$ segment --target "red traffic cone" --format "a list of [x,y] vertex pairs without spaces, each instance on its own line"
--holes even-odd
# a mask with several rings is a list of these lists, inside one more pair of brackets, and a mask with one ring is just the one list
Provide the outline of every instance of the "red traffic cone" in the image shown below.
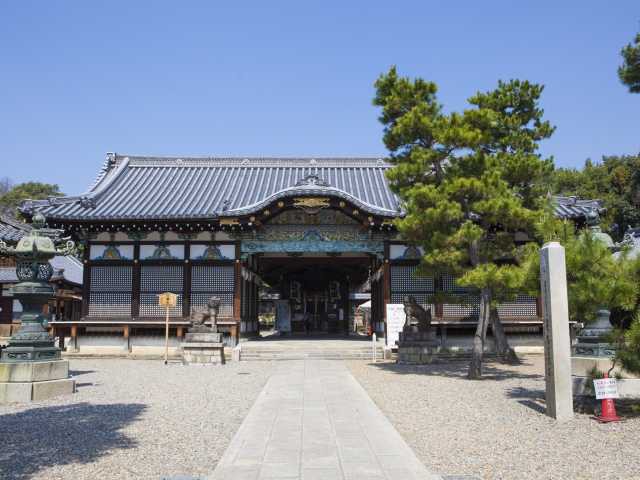
[[[609,398],[605,399],[602,399],[602,408],[601,415],[595,418],[600,422],[605,423],[612,422],[616,422],[622,420],[617,415],[614,400],[615,399]],[[606,371],[604,374],[604,378],[608,378],[608,374]]]

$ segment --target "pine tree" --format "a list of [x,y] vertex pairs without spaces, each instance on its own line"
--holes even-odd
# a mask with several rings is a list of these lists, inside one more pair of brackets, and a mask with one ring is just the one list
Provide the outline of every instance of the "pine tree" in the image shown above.
[[629,89],[630,93],[640,93],[640,33],[635,36],[634,42],[627,45],[620,51],[623,58],[623,64],[618,69],[618,74],[620,79]]
[[553,168],[552,159],[542,159],[537,150],[539,141],[552,135],[554,129],[543,117],[538,102],[544,87],[524,81],[499,82],[496,90],[477,94],[469,99],[470,108],[460,113],[445,114],[436,97],[437,87],[433,82],[399,77],[393,67],[376,81],[375,105],[382,107],[380,119],[384,126],[384,143],[390,151],[390,160],[395,166],[387,173],[391,186],[404,203],[405,217],[396,223],[403,238],[424,248],[420,271],[431,276],[447,273],[458,276],[458,284],[476,289],[480,292],[480,311],[469,372],[469,378],[481,378],[483,352],[487,329],[491,322],[499,356],[507,360],[516,360],[515,353],[509,346],[495,306],[510,297],[525,283],[526,273],[519,263],[524,238],[533,238],[539,218],[544,185]]

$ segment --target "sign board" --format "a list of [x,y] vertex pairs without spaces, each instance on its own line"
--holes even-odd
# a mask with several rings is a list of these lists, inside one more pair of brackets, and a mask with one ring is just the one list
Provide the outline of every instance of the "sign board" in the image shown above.
[[597,400],[604,399],[612,399],[619,398],[616,379],[614,378],[605,378],[601,379],[595,379],[593,380],[596,397]]
[[166,307],[175,307],[177,304],[177,294],[167,292],[158,295],[159,302],[159,306]]
[[406,320],[406,317],[403,304],[386,304],[386,316],[387,328],[385,342],[387,347],[395,347],[397,342],[399,339],[399,334],[402,330]]

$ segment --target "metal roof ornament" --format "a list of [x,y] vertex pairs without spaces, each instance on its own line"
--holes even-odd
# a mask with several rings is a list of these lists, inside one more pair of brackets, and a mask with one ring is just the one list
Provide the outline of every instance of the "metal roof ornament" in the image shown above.
[[94,199],[86,196],[85,196],[80,199],[80,206],[84,208],[91,209],[95,208],[96,207],[96,203]]
[[328,187],[331,185],[317,174],[308,174],[296,183],[295,186],[313,186]]

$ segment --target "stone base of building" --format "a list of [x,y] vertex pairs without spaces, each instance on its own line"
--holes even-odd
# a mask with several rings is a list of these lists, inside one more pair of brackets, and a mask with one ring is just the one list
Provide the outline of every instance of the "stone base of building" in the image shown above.
[[[593,380],[592,373],[594,369],[600,372],[608,372],[612,365],[612,359],[605,357],[601,357],[573,356],[571,359],[572,363],[573,393],[576,396],[594,396]],[[621,377],[617,381],[618,392],[621,398],[640,398],[640,376],[631,373],[623,369],[618,365],[610,372],[610,377]]]
[[52,361],[30,362],[0,363],[0,404],[13,403],[18,402],[22,403],[45,400],[50,398],[75,392],[75,380],[69,378],[69,362],[65,360],[56,360]]

